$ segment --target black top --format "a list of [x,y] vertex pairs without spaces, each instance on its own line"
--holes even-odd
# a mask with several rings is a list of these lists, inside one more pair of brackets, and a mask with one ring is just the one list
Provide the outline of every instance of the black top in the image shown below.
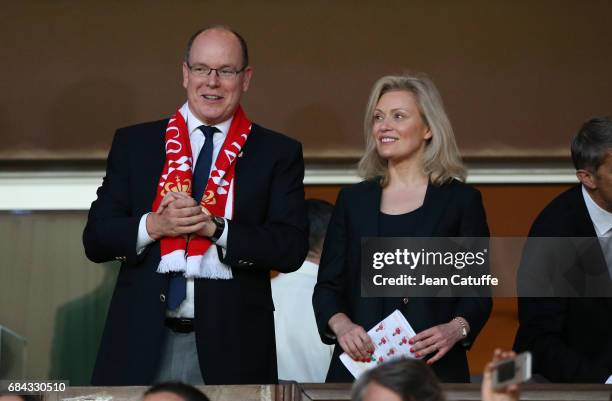
[[403,237],[416,236],[417,232],[416,227],[423,209],[422,206],[410,212],[402,214],[394,215],[379,212],[379,237]]
[[[407,213],[395,215],[379,212],[379,237],[409,237],[418,235],[417,229],[419,220],[421,217],[423,206]],[[401,298],[387,297],[382,300],[383,304],[383,314],[385,317],[397,310],[401,311],[408,319],[407,311],[404,303]]]

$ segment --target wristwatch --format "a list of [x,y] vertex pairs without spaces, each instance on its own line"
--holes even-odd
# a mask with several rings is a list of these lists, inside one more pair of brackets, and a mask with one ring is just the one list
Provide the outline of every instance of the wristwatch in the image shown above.
[[469,325],[466,320],[462,317],[458,316],[458,317],[453,318],[453,320],[457,321],[460,327],[460,330],[462,338],[466,338],[468,334],[469,329]]
[[210,238],[212,242],[214,242],[218,241],[222,234],[224,230],[225,226],[225,219],[221,217],[216,216],[212,216],[211,221],[215,224],[216,228],[214,233],[213,234]]

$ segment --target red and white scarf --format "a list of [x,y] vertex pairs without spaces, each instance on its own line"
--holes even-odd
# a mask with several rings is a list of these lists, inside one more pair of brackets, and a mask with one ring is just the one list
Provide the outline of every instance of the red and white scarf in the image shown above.
[[[212,243],[209,239],[194,234],[190,236],[165,237],[160,240],[161,260],[157,270],[158,273],[183,272],[186,277],[200,277],[220,279],[232,279],[231,269],[219,262],[216,252],[206,253]],[[235,113],[228,133],[211,170],[200,205],[211,214],[217,216],[225,216],[226,206],[235,172],[235,162],[250,133],[251,123],[239,105]],[[193,159],[189,134],[185,119],[180,109],[170,118],[165,135],[166,161],[160,178],[156,196],[152,206],[154,213],[167,192],[185,192],[192,195],[192,181]]]

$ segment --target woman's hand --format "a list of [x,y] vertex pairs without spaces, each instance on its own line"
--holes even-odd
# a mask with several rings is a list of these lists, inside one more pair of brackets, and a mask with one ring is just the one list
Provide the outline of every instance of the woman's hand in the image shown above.
[[493,359],[484,367],[483,380],[481,387],[481,397],[482,401],[518,401],[520,397],[520,393],[518,384],[512,384],[504,388],[497,390],[493,389],[492,378],[493,368],[496,363],[503,360],[512,358],[517,355],[513,352],[501,351],[499,348],[494,351]]
[[409,340],[411,346],[411,351],[418,357],[425,356],[437,352],[432,357],[427,360],[427,364],[432,364],[444,356],[458,341],[462,339],[461,328],[460,324],[455,320],[451,320],[450,322],[432,327],[421,332]]
[[338,343],[345,352],[354,360],[364,362],[368,362],[372,353],[374,352],[374,346],[369,336],[363,327],[353,323],[345,313],[337,313],[330,318],[328,325],[335,334],[337,338]]

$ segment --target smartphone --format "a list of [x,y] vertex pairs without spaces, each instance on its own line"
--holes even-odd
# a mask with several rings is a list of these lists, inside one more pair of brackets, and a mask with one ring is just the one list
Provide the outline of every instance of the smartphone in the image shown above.
[[532,355],[528,352],[523,352],[514,358],[498,362],[494,367],[493,374],[493,389],[500,389],[511,384],[520,383],[527,381],[531,378]]

